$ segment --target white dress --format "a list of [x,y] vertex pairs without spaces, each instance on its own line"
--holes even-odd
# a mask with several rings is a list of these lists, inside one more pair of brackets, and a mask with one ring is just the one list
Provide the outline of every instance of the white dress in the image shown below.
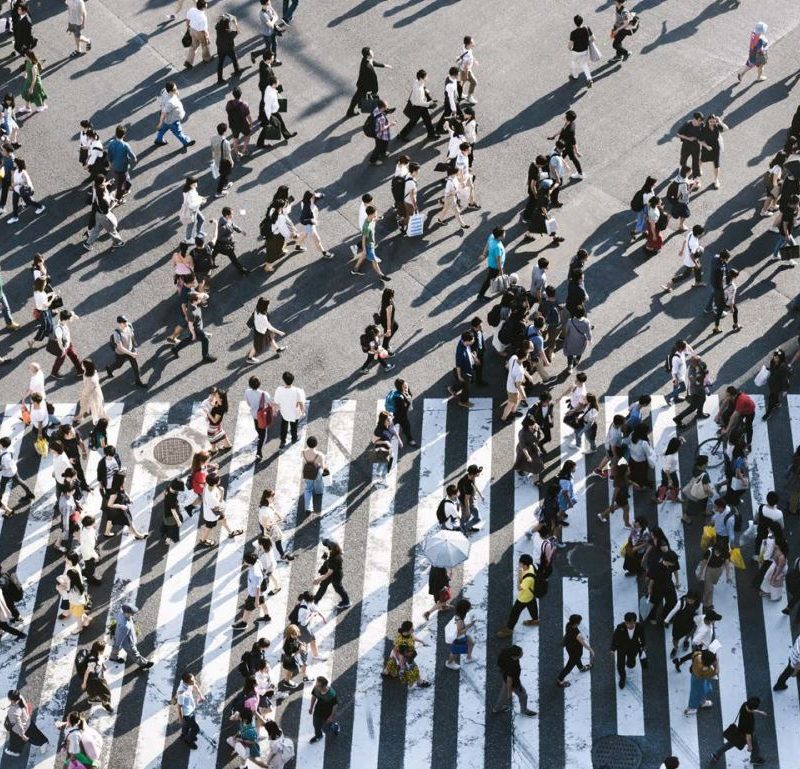
[[82,389],[80,395],[80,411],[81,417],[90,413],[92,421],[95,426],[101,418],[109,419],[104,407],[104,398],[100,384],[98,374],[95,372],[90,378],[84,375]]

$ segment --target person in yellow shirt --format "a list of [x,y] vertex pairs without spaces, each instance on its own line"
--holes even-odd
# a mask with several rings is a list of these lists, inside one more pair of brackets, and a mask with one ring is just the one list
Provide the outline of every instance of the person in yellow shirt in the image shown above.
[[508,638],[512,636],[514,627],[523,611],[527,609],[531,617],[522,623],[526,626],[539,626],[538,606],[535,594],[535,570],[532,557],[526,553],[519,556],[518,569],[518,593],[517,598],[511,610],[506,626],[498,630],[496,634],[497,638]]

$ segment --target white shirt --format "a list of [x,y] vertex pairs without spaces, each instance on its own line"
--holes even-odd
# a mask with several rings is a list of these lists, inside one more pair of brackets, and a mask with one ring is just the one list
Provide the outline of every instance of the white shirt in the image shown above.
[[279,214],[272,228],[274,234],[281,234],[286,241],[294,237],[294,228],[289,216],[285,213]]
[[477,139],[477,120],[469,120],[463,124],[465,140],[471,145],[476,143]]
[[196,8],[190,8],[186,14],[186,19],[189,23],[189,28],[197,32],[208,32],[209,26],[207,16],[205,12]]
[[460,152],[455,159],[455,167],[466,183],[469,183],[470,176],[469,167],[469,160],[468,156]]
[[756,511],[756,516],[771,520],[779,524],[782,530],[784,527],[784,516],[782,511],[777,507],[773,507],[765,503],[759,506]]
[[507,388],[507,393],[513,393],[517,392],[517,386],[524,378],[524,371],[520,363],[517,355],[513,355],[509,358],[508,365]]
[[48,294],[44,291],[34,291],[33,296],[35,307],[40,312],[47,308],[47,300]]
[[285,421],[293,422],[299,419],[301,412],[298,403],[304,409],[305,402],[306,398],[304,390],[296,386],[287,387],[282,384],[275,389],[274,400],[278,407],[281,416]]
[[258,555],[260,565],[264,575],[269,575],[276,569],[276,563],[274,555],[274,552],[271,548],[269,551],[261,550]]
[[465,48],[458,62],[460,71],[465,72],[471,70],[474,65],[474,54],[472,49],[467,49]]
[[706,624],[702,615],[697,615],[694,619],[696,627],[695,631],[692,637],[692,644],[707,649],[713,638],[714,632],[713,625],[708,625]]
[[95,528],[92,526],[90,527],[82,528],[80,532],[80,549],[81,555],[84,560],[97,559],[98,555],[96,551],[97,533]]
[[64,350],[71,345],[71,334],[68,325],[59,323],[54,327],[54,334],[56,339]]
[[425,82],[419,79],[412,88],[409,99],[412,105],[416,107],[427,107],[429,103],[426,95]]
[[206,484],[203,491],[202,506],[202,510],[203,520],[211,522],[219,520],[219,516],[212,511],[216,508],[223,508],[222,512],[224,513],[224,503],[223,492],[220,486],[211,486]]
[[272,115],[279,112],[278,91],[271,85],[265,89],[264,96],[264,110],[268,121]]
[[569,400],[570,404],[573,409],[578,409],[586,405],[587,401],[586,402],[587,389],[583,382],[574,386],[569,396]]
[[457,158],[460,152],[460,144],[466,140],[462,135],[456,135],[455,133],[451,133],[448,143],[447,154],[448,159],[452,159]]
[[260,334],[264,334],[268,331],[276,331],[275,327],[271,325],[266,314],[256,313],[254,315],[254,327],[256,332]]
[[700,247],[700,241],[695,235],[690,233],[682,245],[681,252],[682,261],[683,265],[690,268],[695,266],[695,262],[692,256]]
[[31,423],[33,427],[40,428],[44,427],[48,421],[48,413],[44,399],[38,407],[35,403],[31,403],[30,411],[31,413]]
[[262,389],[255,389],[248,387],[245,392],[245,399],[254,420],[256,419],[262,396],[263,395],[265,399],[265,403],[269,403],[271,400],[269,393]]
[[58,484],[64,484],[64,473],[67,469],[73,467],[70,459],[64,451],[60,454],[56,455],[53,461],[53,476]]
[[263,581],[264,575],[263,569],[260,561],[258,561],[249,567],[247,573],[247,589],[249,597],[255,597],[257,594]]
[[10,446],[8,449],[3,450],[3,452],[0,456],[0,476],[7,478],[12,478],[17,474],[18,470],[16,461],[15,460]]
[[187,209],[189,213],[196,213],[200,208],[203,202],[203,197],[197,192],[196,188],[192,188],[183,194],[183,208]]
[[404,189],[405,193],[404,197],[404,201],[410,205],[414,206],[414,200],[413,196],[416,192],[417,188],[417,182],[410,176],[406,179]]
[[45,394],[45,379],[43,370],[40,370],[31,376],[29,383],[29,390],[31,394],[36,393],[40,394],[44,400]]
[[447,530],[459,530],[461,519],[460,506],[458,500],[447,498],[444,502],[444,512],[446,520],[444,525]]
[[276,511],[270,506],[260,506],[258,512],[258,520],[261,527],[273,541],[282,540],[282,534],[278,525],[278,517]]
[[89,146],[88,151],[86,165],[90,166],[103,155],[104,149],[103,143],[99,140],[93,140]]
[[672,367],[671,369],[672,377],[679,382],[686,382],[687,371],[686,358],[686,351],[682,352],[676,352],[672,359]]
[[677,472],[679,465],[679,456],[677,452],[676,453],[665,455],[662,458],[661,466],[664,472],[669,473]]

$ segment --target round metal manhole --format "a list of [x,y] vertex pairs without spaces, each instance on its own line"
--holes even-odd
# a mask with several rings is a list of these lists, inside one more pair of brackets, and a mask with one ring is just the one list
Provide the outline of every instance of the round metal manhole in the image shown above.
[[193,453],[193,449],[192,445],[189,441],[182,438],[174,437],[169,437],[158,442],[153,449],[153,456],[156,461],[162,465],[173,467],[187,464],[191,460]]
[[593,769],[639,769],[642,761],[642,751],[636,742],[628,738],[616,735],[609,735],[595,740],[592,749]]
[[568,561],[572,567],[582,575],[588,577],[598,577],[610,572],[610,562],[608,552],[590,543],[578,543],[571,548],[568,557]]

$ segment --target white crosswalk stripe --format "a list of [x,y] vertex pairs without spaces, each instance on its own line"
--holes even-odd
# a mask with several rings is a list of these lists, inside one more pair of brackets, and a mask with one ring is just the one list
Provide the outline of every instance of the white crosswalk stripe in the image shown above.
[[[421,423],[416,488],[416,543],[404,610],[422,641],[415,661],[432,687],[408,691],[404,742],[390,750],[400,766],[427,769],[435,765],[435,708],[447,691],[457,698],[459,718],[468,718],[469,728],[459,729],[456,761],[460,769],[483,769],[490,766],[483,724],[508,717],[487,712],[500,685],[495,660],[487,653],[487,606],[503,605],[503,616],[517,593],[516,563],[523,551],[538,559],[528,534],[540,501],[537,486],[513,473],[513,521],[510,532],[492,531],[493,457],[511,455],[522,419],[516,421],[513,434],[493,424],[493,401],[479,397],[466,417],[466,444],[451,453],[448,402],[429,398],[420,403]],[[522,717],[514,701],[507,755],[498,757],[499,766],[538,769],[552,749],[564,754],[565,766],[587,769],[592,766],[592,738],[598,736],[597,710],[615,712],[618,735],[645,735],[645,699],[658,698],[671,751],[690,769],[700,769],[700,757],[723,742],[721,734],[682,712],[688,703],[690,675],[675,673],[668,655],[672,642],[669,627],[664,634],[666,654],[651,655],[649,671],[630,670],[624,691],[593,672],[569,674],[570,687],[564,690],[563,729],[558,735],[540,731],[539,720]],[[339,692],[340,699],[352,700],[352,714],[341,717],[348,738],[349,762],[360,769],[383,769],[381,734],[384,650],[395,629],[388,622],[397,489],[413,461],[407,447],[396,456],[385,487],[374,488],[369,494],[360,628],[354,692]],[[427,588],[429,565],[421,550],[425,536],[437,527],[436,510],[447,478],[458,478],[469,463],[484,467],[479,477],[481,529],[471,535],[471,553],[453,580],[472,604],[475,618],[475,662],[457,671],[441,670],[448,653],[435,615],[426,623],[422,613],[434,604]],[[179,544],[169,545],[162,581],[153,595],[157,607],[152,670],[148,671],[134,753],[127,762],[135,769],[160,769],[173,710],[169,704],[176,685],[181,634],[189,602],[197,517],[184,523]],[[723,576],[715,590],[715,608],[724,617],[718,628],[721,669],[718,692],[723,727],[732,721],[748,693],[751,665],[768,665],[771,684],[784,668],[792,638],[791,624],[781,611],[785,603],[738,592]],[[223,530],[221,546],[211,554],[214,579],[207,587],[210,609],[204,635],[203,661],[195,666],[208,697],[197,713],[203,736],[188,758],[190,769],[213,767],[229,753],[220,741],[231,667],[232,625],[241,611],[240,578],[246,537],[228,540]],[[384,404],[346,399],[313,406],[315,416],[327,432],[326,455],[332,478],[321,500],[320,537],[344,543],[349,520],[355,435],[358,425],[371,429]],[[561,606],[547,607],[549,617],[582,614],[582,631],[588,638],[595,595],[609,595],[614,625],[626,611],[638,611],[637,579],[624,577],[620,549],[629,535],[617,510],[610,522],[610,574],[561,575]],[[45,651],[37,722],[51,741],[44,753],[29,756],[28,769],[56,769],[56,722],[73,706],[67,695],[74,686],[74,661],[79,642],[72,619],[63,621],[46,619],[55,632]],[[54,488],[51,457],[41,458],[35,484],[37,498],[26,521],[15,569],[24,589],[19,629],[29,630],[37,602],[52,601],[52,596],[38,593],[53,521]],[[257,509],[253,419],[244,401],[228,417],[234,447],[223,476],[230,528],[244,528]],[[772,470],[787,460],[774,455],[769,436],[782,418],[789,422],[793,444],[800,444],[800,396],[791,396],[768,424],[756,417],[751,458],[750,504],[754,510],[781,481]],[[542,628],[525,627],[518,622],[512,641],[523,648],[523,680],[532,710],[554,707],[555,676],[562,662],[563,649],[541,647]],[[587,480],[598,454],[588,457],[571,447],[572,430],[561,423],[557,459],[576,461],[574,481],[579,503],[571,512],[564,539],[569,544],[587,542],[598,524]],[[680,561],[680,594],[695,583],[693,555],[700,526],[682,524],[680,503],[649,504],[644,492],[635,492],[640,509],[663,529]],[[274,488],[289,550],[302,497],[301,452],[308,431],[303,421],[297,441],[278,456]],[[101,571],[115,574],[109,618],[123,601],[136,603],[143,577],[146,545],[125,534],[119,547],[104,559]],[[788,769],[799,748],[800,697],[794,684],[774,696],[769,710],[779,757],[773,765]],[[278,681],[284,623],[296,596],[290,563],[279,566],[283,589],[268,601],[273,622],[259,627],[258,635],[270,639],[274,681]],[[161,518],[153,513],[159,479],[142,462],[129,465],[133,517],[138,529],[158,532]],[[112,766],[120,710],[126,707],[122,684],[124,666],[109,666],[114,715],[93,706],[88,718],[104,737],[102,766]],[[308,676],[332,676],[339,651],[334,648],[339,597],[331,589],[319,607],[329,621],[313,628],[324,660],[309,660]],[[327,761],[325,743],[309,744],[313,732],[308,685],[289,733],[297,740],[297,764],[305,769],[322,769]],[[674,408],[653,395],[651,420],[657,484],[663,451],[674,432]],[[764,613],[763,657],[744,659],[740,605]],[[23,643],[4,639],[0,649],[0,692],[16,687],[24,670]],[[493,595],[489,581],[495,536],[508,536],[511,595]],[[29,450],[17,404],[5,407],[0,435],[10,435],[15,458]],[[137,434],[156,436],[168,428],[169,403],[152,403],[144,408]],[[716,424],[710,419],[693,424],[686,435],[693,446],[715,436]],[[604,397],[605,424],[629,408],[628,396]],[[107,404],[111,419],[109,442],[115,442],[125,419],[122,404]],[[593,627],[592,646],[606,656],[612,628]],[[745,769],[748,753],[733,750],[726,755],[727,769]],[[93,481],[98,457],[95,452],[85,464],[88,481]],[[74,404],[56,404],[56,415],[69,420]],[[91,494],[85,511],[99,515],[99,495]],[[737,576],[740,589],[752,579],[753,567]],[[714,414],[720,400],[711,395],[705,409]],[[568,559],[569,549],[557,557],[557,575]],[[721,467],[712,471],[712,482],[725,480]],[[541,603],[558,602],[558,591],[551,591]],[[202,417],[195,408],[194,427],[202,431]],[[344,585],[359,573],[349,568]],[[765,399],[755,396],[759,416]],[[315,548],[317,564],[325,547]],[[457,455],[458,466],[447,465]]]

